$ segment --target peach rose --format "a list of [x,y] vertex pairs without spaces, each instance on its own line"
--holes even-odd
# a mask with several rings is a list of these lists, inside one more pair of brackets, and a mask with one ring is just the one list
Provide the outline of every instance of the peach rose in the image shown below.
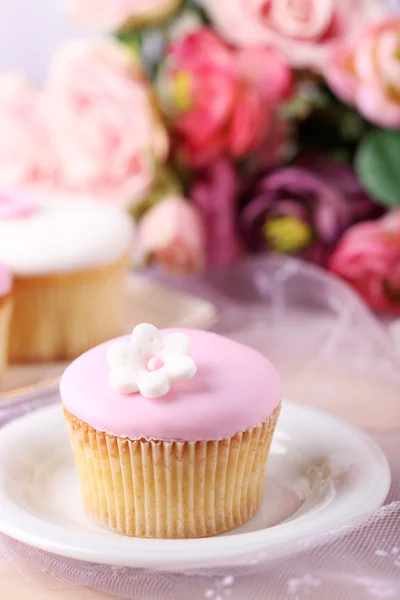
[[50,181],[54,176],[55,166],[49,144],[45,121],[40,105],[40,94],[27,80],[17,75],[7,75],[0,78],[0,186],[18,186],[28,184],[39,184]]
[[182,2],[182,0],[67,0],[69,11],[73,19],[79,23],[92,28],[109,29],[117,29],[125,25],[131,27],[138,27],[158,22],[166,18],[176,10]]
[[59,186],[74,192],[87,193],[128,206],[141,200],[152,184],[157,162],[165,159],[168,149],[167,134],[156,113],[147,83],[141,70],[135,63],[132,56],[118,42],[100,41],[68,44],[60,50],[54,59],[46,91],[51,119],[52,135],[60,171]]
[[153,260],[164,268],[168,270],[180,273],[188,273],[197,272],[203,269],[205,265],[205,239],[203,223],[200,215],[196,208],[179,196],[169,196],[149,210],[140,221],[139,232],[140,251],[145,258]]
[[384,311],[400,315],[400,212],[377,221],[365,222],[354,226],[345,233],[331,259],[330,270],[340,276],[356,289],[369,306],[378,311]]
[[400,127],[400,60],[399,56],[400,42],[400,17],[394,17],[376,24],[365,30],[361,35],[357,42],[349,45],[343,44],[336,47],[333,51],[327,74],[327,79],[333,91],[344,101],[354,105],[366,118],[373,122],[386,127]]
[[240,46],[257,45],[268,45],[280,51],[294,67],[309,68],[319,71],[323,68],[330,46],[335,42],[353,35],[364,23],[382,14],[383,6],[382,0],[210,0],[205,0],[206,10],[219,32],[229,41]]

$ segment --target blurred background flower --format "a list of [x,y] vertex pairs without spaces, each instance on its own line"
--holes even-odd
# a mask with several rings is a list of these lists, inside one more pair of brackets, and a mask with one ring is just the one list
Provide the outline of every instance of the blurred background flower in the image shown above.
[[[292,77],[289,69],[276,53],[270,50],[234,51],[222,42],[211,29],[203,27],[181,37],[170,44],[158,80],[158,87],[162,106],[168,117],[174,133],[179,154],[183,155],[190,165],[199,166],[209,163],[219,156],[242,157],[259,147],[270,129],[274,110],[290,92],[292,85]],[[262,73],[256,67],[261,61],[265,65]]]
[[361,185],[355,173],[350,164],[342,162],[336,162],[330,159],[326,155],[319,153],[307,153],[297,157],[295,163],[299,166],[314,172],[332,187],[338,190],[342,196],[350,213],[352,224],[361,221],[376,218],[382,215],[384,211],[380,206],[373,202]]
[[59,186],[72,192],[89,193],[104,199],[128,207],[142,200],[151,187],[158,163],[165,161],[168,151],[168,137],[154,104],[149,86],[139,65],[131,54],[116,41],[99,41],[88,43],[73,43],[63,46],[54,58],[45,92],[53,143],[59,171]]
[[250,187],[245,196],[245,206],[242,211],[240,219],[245,240],[249,249],[257,251],[269,250],[282,254],[298,255],[319,264],[325,265],[339,238],[351,222],[351,214],[344,197],[338,190],[316,173],[299,167],[287,167],[260,176]]
[[330,261],[330,270],[345,280],[357,290],[367,304],[372,308],[378,311],[383,311],[395,314],[400,314],[400,212],[387,216],[377,221],[361,223],[349,229],[344,235]]
[[196,178],[190,193],[190,198],[199,211],[203,219],[205,234],[205,248],[207,264],[213,267],[225,267],[233,264],[244,254],[238,230],[237,215],[237,205],[240,188],[239,176],[232,163],[225,159],[220,159],[196,173]]
[[42,94],[24,78],[17,75],[7,75],[0,78],[0,185],[5,187],[30,184],[34,185],[48,183],[54,179],[56,170],[54,155],[50,142],[44,112],[41,104]]
[[168,196],[149,210],[142,219],[140,223],[140,254],[145,261],[153,260],[165,269],[180,274],[186,274],[201,271],[205,265],[205,257],[204,252],[205,242],[204,227],[199,211],[183,198],[178,196]]
[[256,44],[270,46],[282,52],[292,66],[299,68],[310,68],[316,71],[321,71],[326,63],[329,51],[333,43],[353,36],[363,25],[384,12],[384,6],[381,0],[298,0],[294,2],[287,0],[205,0],[205,6],[214,24],[223,37],[233,43],[243,46],[251,46]]
[[328,71],[328,81],[336,94],[345,102],[355,105],[362,115],[372,122],[388,127],[400,127],[400,59],[399,55],[400,41],[400,18],[394,17],[379,22],[364,30],[358,38],[351,43],[340,44],[334,49]]

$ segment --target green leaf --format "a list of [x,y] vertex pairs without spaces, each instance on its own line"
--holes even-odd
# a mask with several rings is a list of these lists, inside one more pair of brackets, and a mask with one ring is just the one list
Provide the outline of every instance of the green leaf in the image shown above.
[[382,130],[374,129],[367,133],[362,140],[358,147],[355,159],[355,168],[362,185],[370,195],[378,203],[388,207],[400,205],[400,132],[392,130]]
[[128,33],[117,32],[116,36],[117,40],[129,51],[136,57],[140,57],[141,53],[142,43],[142,37],[140,31],[132,31]]

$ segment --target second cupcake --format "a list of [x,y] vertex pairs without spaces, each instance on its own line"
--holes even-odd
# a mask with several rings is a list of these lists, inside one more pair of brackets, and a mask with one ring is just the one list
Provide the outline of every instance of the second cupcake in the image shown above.
[[14,275],[14,307],[11,325],[10,346],[10,360],[16,362],[62,360],[75,357],[87,349],[120,333],[122,329],[124,285],[133,232],[131,220],[122,210],[91,199],[62,196],[33,196],[22,190],[2,190],[0,197],[0,259]]

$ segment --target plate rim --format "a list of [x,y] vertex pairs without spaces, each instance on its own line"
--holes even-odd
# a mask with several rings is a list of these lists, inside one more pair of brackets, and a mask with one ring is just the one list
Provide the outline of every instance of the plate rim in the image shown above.
[[40,381],[22,386],[17,387],[5,392],[0,392],[0,401],[1,403],[0,408],[5,405],[6,402],[11,401],[9,402],[15,401],[29,394],[37,393],[48,389],[57,386],[62,376],[58,376],[53,378],[46,378]]
[[[13,435],[29,421],[45,417],[47,413],[61,414],[61,403],[56,403],[36,410],[12,421],[0,429],[0,504],[3,508],[0,514],[0,532],[16,540],[41,550],[54,553],[63,557],[103,564],[142,568],[165,570],[201,567],[203,563],[230,564],[251,552],[266,550],[276,544],[298,541],[304,528],[304,522],[310,519],[310,514],[296,521],[283,522],[272,527],[250,532],[242,532],[223,537],[219,536],[195,539],[178,539],[167,540],[138,538],[119,536],[116,540],[107,540],[105,549],[96,547],[96,554],[72,541],[76,536],[61,525],[46,522],[46,529],[60,535],[47,536],[32,532],[25,526],[31,524],[31,529],[39,530],[39,524],[44,522],[38,516],[24,510],[12,501],[3,489],[2,466],[3,456],[1,450]],[[390,489],[391,473],[388,461],[382,449],[367,434],[348,423],[330,414],[311,406],[290,402],[286,399],[283,403],[283,411],[298,411],[304,415],[311,414],[315,417],[342,429],[356,439],[370,455],[374,454],[379,461],[381,469],[378,477],[374,476],[380,486],[379,494],[375,493],[374,501],[369,499],[368,507],[354,514],[321,529],[314,530],[311,536],[323,537],[324,533],[335,530],[381,506],[384,502]],[[292,535],[275,536],[275,540],[265,543],[266,531],[275,533],[278,528],[282,531],[292,530]],[[240,551],[232,542],[232,538],[240,539]],[[210,539],[214,547],[210,558]],[[298,530],[297,535],[293,535],[293,530]],[[93,547],[97,538],[92,538]],[[10,522],[9,518],[10,512],[13,517]],[[135,549],[131,546],[135,540]]]

